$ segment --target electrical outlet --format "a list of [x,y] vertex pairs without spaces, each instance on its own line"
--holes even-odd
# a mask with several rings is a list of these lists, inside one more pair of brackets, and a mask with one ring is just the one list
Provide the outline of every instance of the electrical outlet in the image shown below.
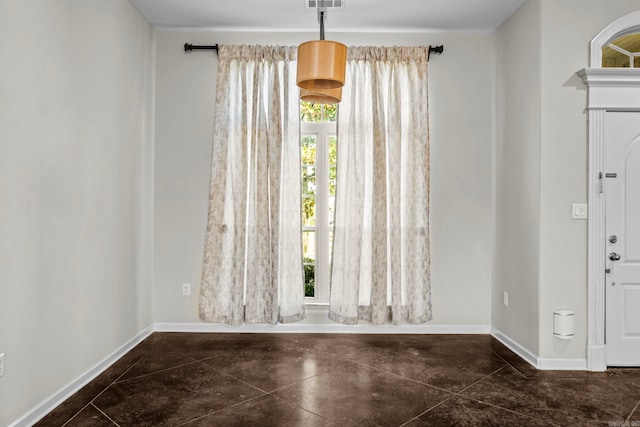
[[4,353],[3,353],[1,354],[0,355],[0,377],[4,375]]
[[191,285],[188,283],[183,283],[182,286],[182,295],[185,296],[190,296],[191,294]]
[[506,306],[510,305],[509,304],[509,296],[508,292],[504,291],[503,296],[503,304]]

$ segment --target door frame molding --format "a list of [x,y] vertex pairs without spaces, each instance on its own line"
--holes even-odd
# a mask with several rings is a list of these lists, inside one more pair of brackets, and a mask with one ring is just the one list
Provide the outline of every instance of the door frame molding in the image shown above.
[[605,267],[606,259],[605,210],[606,195],[604,191],[604,177],[605,121],[607,112],[620,111],[640,111],[640,69],[604,68],[586,68],[577,73],[588,89],[588,143],[589,157],[588,180],[588,324],[587,351],[587,369],[593,371],[606,371],[605,312]]
[[601,31],[590,43],[590,68],[585,68],[577,73],[587,88],[588,94],[587,108],[588,116],[588,279],[587,362],[587,369],[593,371],[606,371],[605,313],[605,277],[606,249],[605,218],[606,198],[603,179],[604,173],[605,123],[606,111],[640,111],[640,69],[602,68],[602,47],[618,37],[634,33],[640,33],[640,11],[636,11],[619,18]]

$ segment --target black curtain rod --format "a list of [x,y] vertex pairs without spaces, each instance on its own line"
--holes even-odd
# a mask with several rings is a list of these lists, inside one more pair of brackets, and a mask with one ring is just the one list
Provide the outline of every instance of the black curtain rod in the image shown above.
[[[184,43],[184,51],[186,52],[194,50],[213,50],[218,51],[218,44],[212,45],[193,45],[189,43]],[[442,54],[444,50],[444,45],[434,46],[429,45],[428,58],[429,59],[432,53],[438,54]]]
[[194,50],[213,50],[218,51],[218,44],[212,45],[193,45],[188,43],[184,43],[184,51],[186,52]]

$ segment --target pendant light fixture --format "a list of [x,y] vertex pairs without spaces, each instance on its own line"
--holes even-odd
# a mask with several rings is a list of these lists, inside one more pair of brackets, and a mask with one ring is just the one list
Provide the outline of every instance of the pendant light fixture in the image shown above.
[[323,90],[319,89],[312,91],[304,89],[300,89],[300,98],[302,101],[309,102],[315,104],[335,104],[341,102],[342,92],[342,88],[336,88],[334,89],[327,89]]
[[324,29],[324,23],[326,15],[326,8],[320,6],[318,1],[318,17],[320,24],[320,39],[303,43],[298,46],[297,84],[301,89],[301,97],[305,96],[310,99],[314,97],[324,103],[335,103],[341,100],[341,88],[345,83],[347,47],[343,44],[338,42],[325,40]]

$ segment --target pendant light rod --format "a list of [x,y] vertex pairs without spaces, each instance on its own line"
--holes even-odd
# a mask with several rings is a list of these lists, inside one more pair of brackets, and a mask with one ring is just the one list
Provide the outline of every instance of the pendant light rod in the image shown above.
[[320,28],[320,40],[325,40],[325,36],[324,19],[325,11],[321,11],[319,12]]

